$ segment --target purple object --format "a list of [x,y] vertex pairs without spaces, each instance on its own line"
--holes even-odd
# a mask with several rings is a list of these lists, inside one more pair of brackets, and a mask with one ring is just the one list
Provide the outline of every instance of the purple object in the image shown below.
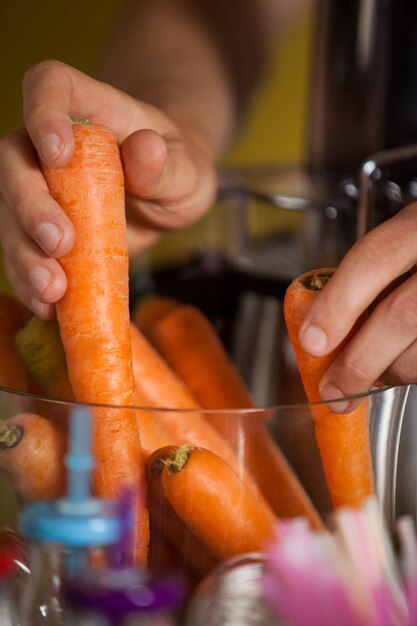
[[178,578],[173,579],[168,577],[154,581],[148,577],[145,571],[141,572],[135,568],[116,569],[89,571],[89,576],[67,581],[66,588],[66,598],[69,605],[74,608],[88,610],[103,614],[115,624],[122,618],[132,613],[173,612],[180,608],[186,596],[186,588],[184,583]]

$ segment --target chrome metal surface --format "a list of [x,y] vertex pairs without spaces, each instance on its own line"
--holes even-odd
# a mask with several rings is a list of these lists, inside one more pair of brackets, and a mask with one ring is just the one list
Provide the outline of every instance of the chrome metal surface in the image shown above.
[[[386,176],[386,171],[389,167],[405,165],[414,159],[417,159],[417,144],[414,144],[388,150],[382,151],[368,157],[366,161],[361,166],[359,174],[359,200],[357,216],[357,238],[361,237],[375,225],[375,207],[378,195],[378,185]],[[404,205],[409,199],[413,199],[413,187],[408,180],[408,188],[404,190],[402,204]],[[401,203],[401,196],[398,201]]]
[[385,97],[388,69],[391,0],[350,0],[346,2],[338,2],[334,0],[316,0],[315,29],[313,48],[313,69],[309,134],[309,164],[314,168],[332,171],[355,173],[360,163],[370,154],[384,148]]
[[376,488],[380,504],[391,532],[394,533],[397,508],[398,478],[398,469],[400,450],[400,441],[410,386],[388,389],[382,396],[376,395],[373,399],[376,404],[373,414],[375,418],[370,425],[370,436],[373,455]]
[[281,626],[277,617],[267,605],[263,598],[260,584],[265,557],[257,553],[251,553],[231,560],[216,568],[198,587],[190,603],[186,619],[185,626],[238,626]]

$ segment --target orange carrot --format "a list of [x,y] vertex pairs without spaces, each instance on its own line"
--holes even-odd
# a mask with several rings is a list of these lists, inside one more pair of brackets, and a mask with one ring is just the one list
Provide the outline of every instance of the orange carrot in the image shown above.
[[[169,445],[174,444],[188,443],[206,448],[215,452],[231,465],[237,472],[243,476],[247,484],[257,496],[259,500],[269,511],[270,516],[274,517],[273,512],[267,501],[266,495],[261,493],[259,487],[231,445],[209,421],[209,416],[202,413],[198,404],[189,389],[177,375],[171,369],[160,355],[147,340],[133,323],[131,331],[133,368],[137,392],[144,406],[157,407],[166,407],[167,410],[159,410],[153,415],[158,424],[153,424],[153,431],[162,427],[165,432],[169,430],[170,436]],[[151,419],[146,411],[139,410],[140,414],[147,420]]]
[[151,526],[151,547],[153,544],[154,560],[160,562],[158,569],[162,570],[166,548],[166,542],[176,550],[179,565],[190,573],[190,567],[192,575],[200,578],[209,572],[215,565],[216,561],[191,532],[177,514],[164,494],[161,478],[164,467],[163,459],[171,454],[176,449],[171,446],[167,446],[154,452],[146,464],[146,472],[148,491],[148,504],[150,512]]
[[200,310],[191,305],[180,305],[167,314],[153,326],[151,333],[154,344],[170,365],[185,382],[201,406],[206,408],[233,409],[246,408],[254,406],[253,400],[236,367],[226,354],[220,339],[208,320]]
[[[17,350],[27,368],[42,390],[52,396],[61,399],[70,400],[74,395],[69,380],[65,354],[60,335],[57,319],[45,321],[34,317],[16,334],[16,342]],[[169,432],[165,430],[151,411],[141,410],[136,412],[144,460],[156,449],[175,442]],[[136,360],[141,363],[146,356],[140,352],[134,356]],[[148,406],[139,398],[135,397],[135,405]],[[131,322],[132,335],[138,330]],[[137,344],[132,336],[132,347]],[[64,424],[68,421],[65,414]]]
[[152,334],[155,344],[172,368],[190,388],[201,407],[212,409],[229,409],[229,413],[207,413],[207,418],[226,439],[232,442],[234,449],[242,448],[242,432],[244,432],[245,454],[245,465],[260,487],[265,497],[278,517],[294,517],[302,515],[306,516],[314,528],[323,528],[323,522],[311,501],[285,457],[270,435],[257,414],[233,414],[231,409],[254,408],[254,403],[237,369],[227,353],[213,326],[200,310],[190,305],[180,305],[162,319],[153,327]]
[[275,525],[259,506],[258,502],[246,485],[229,465],[216,454],[202,448],[184,445],[176,449],[163,459],[165,466],[161,478],[165,495],[179,516],[198,539],[220,561],[239,554],[254,551],[262,551],[274,534]]
[[30,312],[12,297],[4,293],[0,293],[0,343],[1,347],[0,354],[0,386],[19,391],[28,392],[30,385],[30,381],[25,367],[21,359],[17,353],[14,342],[15,334],[26,322],[30,316]]
[[36,500],[54,497],[65,494],[65,470],[63,461],[66,450],[66,434],[58,425],[43,417],[32,413],[21,413],[5,420],[0,420],[0,471],[4,473],[17,493],[25,500]]
[[[162,426],[171,433],[171,440],[167,445],[186,442],[218,450],[218,454],[226,460],[237,467],[237,459],[231,447],[207,421],[198,410],[199,406],[188,389],[168,366],[137,328],[132,327],[132,348],[133,368],[137,389],[139,389],[139,397],[143,398],[146,404],[151,407],[161,407],[174,410],[159,411],[157,419]],[[174,409],[194,409],[180,413]]]
[[[369,436],[368,413],[368,402],[365,397],[355,410],[347,414],[333,413],[326,404],[312,405],[310,409],[315,423],[315,431],[330,494],[334,507],[358,505],[374,492],[374,481]],[[335,271],[335,268],[323,268],[307,272],[294,280],[288,288],[284,301],[284,314],[289,336],[293,346],[299,370],[308,400],[312,402],[320,402],[319,383],[326,370],[337,355],[344,347],[349,338],[327,355],[322,357],[313,357],[304,352],[299,342],[299,330],[307,311],[317,295],[324,287]]]
[[140,406],[159,407],[175,409],[180,408],[188,408],[195,409],[199,406],[189,389],[147,339],[137,326],[132,321],[131,326],[131,337],[133,372],[137,400]]
[[67,277],[68,285],[65,295],[57,304],[57,315],[66,356],[69,377],[76,400],[114,406],[96,411],[94,444],[97,463],[94,482],[96,492],[103,497],[117,498],[123,489],[131,492],[136,488],[138,492],[134,507],[134,556],[142,562],[146,559],[149,530],[145,493],[144,466],[135,412],[132,408],[134,391],[129,320],[128,257],[126,232],[123,170],[117,141],[109,129],[99,124],[74,124],[75,153],[69,164],[62,168],[50,168],[43,165],[42,170],[52,196],[64,210],[74,225],[77,240],[70,253],[60,260]]
[[150,295],[143,298],[134,306],[131,317],[133,321],[145,336],[149,337],[152,328],[158,320],[162,319],[165,315],[174,309],[179,303],[178,301],[173,298],[166,297],[155,295]]
[[267,429],[257,416],[249,414],[243,417],[243,430],[245,434],[246,463],[250,472],[257,482],[276,515],[280,518],[291,518],[303,516],[308,519],[312,528],[319,530],[324,530],[324,522],[291,466],[282,452],[269,433]]

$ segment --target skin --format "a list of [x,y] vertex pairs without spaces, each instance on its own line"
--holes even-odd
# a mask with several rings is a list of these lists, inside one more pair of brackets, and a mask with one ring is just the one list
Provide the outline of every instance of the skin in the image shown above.
[[[198,15],[204,0],[138,0],[127,3],[106,49],[98,78],[92,78],[56,60],[44,61],[28,69],[23,79],[24,126],[0,139],[0,242],[4,251],[5,270],[18,298],[40,317],[47,320],[55,315],[55,304],[66,291],[66,277],[58,261],[74,244],[74,232],[70,223],[48,193],[37,163],[37,155],[51,167],[61,167],[71,159],[73,146],[69,116],[85,118],[110,126],[120,143],[126,178],[128,235],[131,254],[155,242],[163,231],[185,227],[210,208],[216,192],[216,163],[239,127],[240,115],[255,84],[253,79],[238,94],[231,78],[238,69],[220,48]],[[401,384],[417,382],[414,365],[417,353],[416,277],[412,274],[415,262],[417,210],[412,204],[389,221],[367,234],[346,256],[325,291],[316,300],[300,333],[304,348],[313,354],[325,354],[344,338],[354,323],[376,300],[380,301],[355,337],[329,369],[321,383],[323,399],[330,400],[343,395],[365,391],[375,382]],[[306,2],[302,0],[257,0],[254,4],[258,18],[258,43],[263,54]],[[246,45],[240,20],[233,20],[233,29]],[[333,410],[343,411],[349,408],[337,402]]]
[[[416,256],[417,205],[413,203],[406,207],[395,216],[369,232],[353,246],[342,261],[333,277],[311,307],[300,330],[300,339],[306,351],[318,356],[328,353],[343,340],[357,320],[366,312],[366,318],[353,338],[327,371],[320,383],[321,397],[328,401],[355,393],[365,392],[374,384],[392,384],[397,385],[415,383],[417,379],[415,364],[417,360],[417,276],[414,272]],[[340,412],[353,408],[357,402],[335,402],[332,408]]]

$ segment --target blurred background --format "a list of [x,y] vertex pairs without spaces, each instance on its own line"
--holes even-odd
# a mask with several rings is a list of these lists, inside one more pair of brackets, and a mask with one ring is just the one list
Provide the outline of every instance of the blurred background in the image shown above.
[[[38,61],[49,58],[55,58],[93,75],[100,61],[100,54],[115,18],[124,0],[91,0],[87,2],[79,0],[55,2],[51,0],[41,0],[35,3],[23,0],[0,2],[0,57],[1,61],[0,136],[22,124],[21,80],[25,70]],[[292,163],[301,161],[304,155],[309,87],[311,28],[311,10],[307,9],[277,43],[269,74],[255,94],[241,133],[225,157],[224,162],[227,166],[268,163]],[[7,284],[3,273],[0,268],[0,286],[7,289]]]
[[[56,58],[92,75],[100,60],[100,53],[115,17],[124,0],[91,0],[87,2],[79,0],[55,2],[48,0],[29,2],[25,0],[0,3],[0,48],[2,97],[0,101],[0,135],[4,134],[22,122],[21,98],[21,79],[25,70],[38,61],[48,58]],[[299,161],[303,154],[306,106],[308,93],[309,58],[311,27],[310,13],[308,9],[278,43],[271,69],[271,79],[266,81],[255,97],[245,125],[237,142],[225,159],[230,163],[283,162]]]

